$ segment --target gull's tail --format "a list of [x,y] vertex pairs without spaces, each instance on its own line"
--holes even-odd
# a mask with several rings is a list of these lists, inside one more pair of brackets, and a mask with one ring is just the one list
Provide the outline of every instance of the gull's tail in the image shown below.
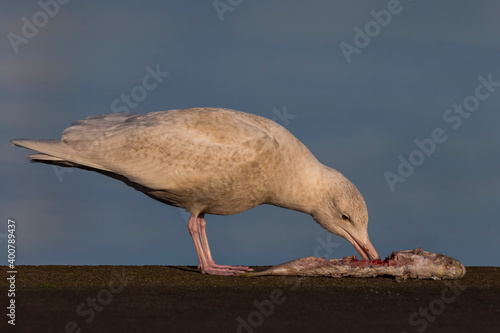
[[91,162],[83,155],[59,140],[37,140],[15,139],[10,141],[13,145],[26,148],[40,152],[41,153],[33,154],[27,156],[31,161],[74,167],[85,166],[107,171],[106,169],[99,165]]
[[57,162],[66,162],[65,155],[67,155],[66,150],[63,148],[60,140],[33,140],[19,139],[15,139],[10,141],[14,146],[22,147],[41,152],[42,153],[36,154],[32,154],[27,156],[30,160],[40,162],[48,161]]

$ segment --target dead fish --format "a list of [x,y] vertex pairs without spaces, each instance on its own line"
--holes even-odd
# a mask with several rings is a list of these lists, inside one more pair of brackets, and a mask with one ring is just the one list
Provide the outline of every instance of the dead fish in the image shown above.
[[415,278],[418,279],[432,279],[436,280],[447,279],[455,279],[463,277],[466,272],[464,265],[457,260],[442,254],[438,254],[422,250],[422,248],[405,251],[395,251],[384,260],[369,260],[365,259],[359,260],[354,256],[328,260],[324,258],[310,257],[295,260],[272,267],[263,271],[242,274],[248,276],[278,275],[299,276],[320,276],[343,277],[362,277],[393,276],[399,279]]

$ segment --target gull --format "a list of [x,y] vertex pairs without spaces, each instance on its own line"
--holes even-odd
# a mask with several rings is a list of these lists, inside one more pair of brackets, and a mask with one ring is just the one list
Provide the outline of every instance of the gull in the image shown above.
[[348,240],[364,259],[379,259],[378,254],[367,236],[368,214],[365,201],[356,187],[338,171],[320,163],[308,149],[286,129],[272,120],[252,114],[223,108],[189,108],[174,110],[153,112],[145,114],[119,113],[92,116],[74,123],[62,133],[62,140],[11,140],[12,144],[40,152],[27,157],[33,161],[68,167],[75,167],[97,172],[122,181],[128,185],[163,203],[185,209],[190,215],[188,226],[199,260],[199,268],[203,274],[230,275],[252,270],[246,266],[217,265],[212,258],[206,232],[205,214],[227,215],[239,213],[263,204],[269,204],[309,214],[320,225],[328,231]]

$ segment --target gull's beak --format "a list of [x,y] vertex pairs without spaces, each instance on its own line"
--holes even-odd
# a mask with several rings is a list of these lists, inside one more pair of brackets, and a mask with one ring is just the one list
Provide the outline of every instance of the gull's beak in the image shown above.
[[363,259],[365,259],[370,260],[370,256],[372,260],[376,260],[380,258],[377,252],[372,244],[369,239],[369,237],[366,237],[366,241],[365,244],[364,244],[348,234],[349,238],[346,239],[355,247],[355,248],[359,253]]

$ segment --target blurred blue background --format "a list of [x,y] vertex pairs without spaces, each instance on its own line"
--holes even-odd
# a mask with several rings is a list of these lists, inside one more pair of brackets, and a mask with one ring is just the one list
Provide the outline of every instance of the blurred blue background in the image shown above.
[[[455,130],[443,117],[450,108],[475,94],[479,76],[500,83],[499,3],[491,1],[402,1],[394,7],[394,1],[145,1],[140,2],[98,1],[71,1],[65,5],[49,0],[42,7],[37,1],[1,2],[0,21],[0,121],[1,133],[0,252],[6,264],[6,234],[8,217],[17,221],[18,264],[54,264],[197,265],[197,257],[186,226],[186,213],[155,201],[120,182],[92,172],[28,163],[26,149],[11,147],[9,138],[56,139],[71,122],[93,115],[115,112],[123,93],[133,96],[130,111],[138,113],[201,106],[218,106],[245,111],[274,119],[296,135],[323,163],[339,170],[359,188],[367,203],[370,216],[369,235],[380,255],[386,257],[391,251],[420,248],[453,256],[467,265],[499,265],[500,133],[500,87],[480,88],[482,94],[490,93],[484,100],[468,99],[468,103],[479,102]],[[218,264],[269,265],[312,255],[336,258],[357,253],[350,243],[323,230],[309,215],[270,206],[262,206],[234,216],[208,216],[208,234],[214,257]],[[390,187],[383,173],[398,174],[399,156],[419,158],[414,141],[428,139],[435,128],[442,128],[447,138],[430,156],[426,156],[405,180]],[[170,73],[153,90],[140,89],[148,67]]]

